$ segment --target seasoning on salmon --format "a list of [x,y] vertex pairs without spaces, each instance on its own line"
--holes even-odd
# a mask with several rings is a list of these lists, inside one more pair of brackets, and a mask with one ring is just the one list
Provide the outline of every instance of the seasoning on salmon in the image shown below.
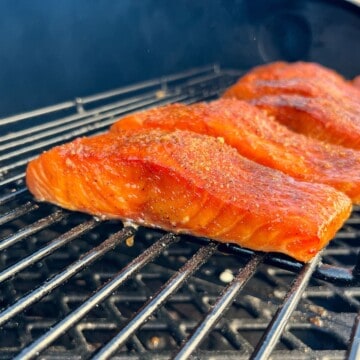
[[230,99],[224,99],[206,103],[200,103],[192,105],[174,104],[129,115],[119,120],[112,126],[111,131],[116,132],[127,130],[140,130],[146,128],[158,128],[166,130],[180,129],[217,137],[237,149],[240,154],[263,165],[279,170],[297,179],[330,185],[346,193],[354,203],[360,203],[360,151],[325,143],[294,132],[277,122],[263,111],[243,101]]
[[249,101],[253,104],[264,109],[278,121],[293,130],[321,140],[351,148],[360,149],[360,89],[350,83],[337,73],[318,64],[299,62],[291,64],[281,62],[261,66],[250,71],[235,84],[226,91],[223,97],[228,98],[235,98]]
[[351,213],[351,202],[345,194],[325,185],[298,181],[278,171],[262,166],[239,155],[235,149],[213,137],[180,130],[172,132],[147,129],[143,131],[115,134],[110,133],[90,138],[80,138],[70,143],[56,147],[44,153],[28,165],[26,178],[28,187],[38,200],[48,201],[69,209],[87,212],[105,218],[129,219],[135,222],[172,231],[207,237],[224,242],[231,242],[254,250],[282,252],[302,261],[308,261],[330,241]]

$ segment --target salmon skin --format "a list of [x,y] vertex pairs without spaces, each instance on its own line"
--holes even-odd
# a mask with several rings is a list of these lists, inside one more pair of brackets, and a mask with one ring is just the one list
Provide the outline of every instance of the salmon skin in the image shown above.
[[339,74],[318,64],[300,62],[289,64],[281,62],[260,66],[250,71],[224,93],[223,98],[235,98],[249,101],[254,105],[260,107],[276,118],[276,120],[294,130],[317,139],[351,148],[360,149],[360,89],[347,81]]
[[231,242],[254,250],[282,252],[302,261],[308,261],[331,240],[351,212],[351,201],[345,194],[325,185],[298,181],[278,171],[262,166],[239,155],[237,151],[220,140],[209,136],[179,130],[172,132],[147,130],[117,134],[110,133],[90,138],[80,138],[70,143],[53,148],[29,163],[26,175],[28,188],[38,200],[51,202],[68,209],[81,211],[105,218],[129,219],[137,223],[172,231],[207,237],[223,242]]
[[236,148],[241,155],[261,164],[281,171],[300,180],[322,183],[332,186],[346,193],[354,203],[360,203],[360,151],[325,143],[294,132],[277,122],[263,111],[243,101],[231,99],[223,99],[207,103],[200,103],[192,105],[174,104],[129,115],[119,120],[112,126],[111,131],[118,132],[131,129],[133,131],[148,128],[159,128],[165,130],[187,130],[206,135],[222,138],[228,144]]

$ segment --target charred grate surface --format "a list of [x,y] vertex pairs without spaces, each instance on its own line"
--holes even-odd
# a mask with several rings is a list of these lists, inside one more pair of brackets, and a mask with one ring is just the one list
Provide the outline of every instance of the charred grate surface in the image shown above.
[[111,123],[124,114],[153,106],[179,101],[188,103],[215,98],[239,77],[240,73],[211,66],[68,102],[29,113],[0,120],[0,329],[0,359],[45,357],[54,359],[115,358],[119,359],[174,358],[261,359],[306,358],[357,359],[360,331],[358,312],[360,308],[359,266],[360,210],[355,208],[351,217],[327,248],[311,263],[305,266],[286,257],[256,253],[231,245],[216,244],[208,240],[169,234],[151,229],[124,227],[120,222],[99,220],[83,214],[69,212],[50,205],[34,202],[23,182],[25,166],[29,160],[43,150],[76,137],[105,131]]

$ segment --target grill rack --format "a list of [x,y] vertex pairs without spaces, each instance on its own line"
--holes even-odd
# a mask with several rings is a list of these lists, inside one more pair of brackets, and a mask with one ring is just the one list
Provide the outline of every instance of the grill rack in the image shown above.
[[[215,98],[241,75],[240,71],[224,70],[214,65],[87,97],[0,120],[0,203],[1,207],[0,227],[0,284],[5,290],[1,299],[0,324],[5,332],[17,327],[27,311],[57,293],[64,297],[64,286],[105,257],[134,236],[148,245],[140,254],[129,256],[123,266],[110,274],[108,282],[100,284],[97,278],[91,281],[97,284],[95,293],[83,296],[74,310],[64,309],[62,316],[45,326],[40,336],[29,336],[29,326],[20,337],[21,341],[15,346],[2,346],[0,358],[8,358],[18,354],[18,358],[29,359],[45,351],[47,356],[72,358],[93,356],[97,359],[108,358],[115,353],[120,357],[133,358],[155,356],[151,348],[161,349],[161,338],[151,338],[153,343],[145,348],[137,334],[139,329],[150,327],[146,321],[156,313],[165,318],[166,327],[173,336],[176,344],[171,350],[157,352],[158,357],[184,359],[194,353],[200,357],[209,354],[199,344],[214,332],[221,332],[234,350],[217,350],[210,355],[217,357],[265,359],[270,355],[284,357],[285,350],[275,349],[281,337],[293,350],[292,356],[323,356],[355,359],[359,348],[360,327],[358,314],[359,308],[359,263],[355,241],[359,238],[360,224],[360,208],[355,208],[351,218],[326,250],[306,266],[284,256],[261,254],[232,245],[216,244],[206,239],[199,239],[128,227],[119,229],[119,225],[34,202],[24,186],[24,170],[27,163],[41,151],[79,136],[103,132],[119,117],[130,112],[178,101],[188,103]],[[167,280],[153,292],[148,290],[142,300],[142,306],[124,319],[116,311],[115,322],[110,325],[115,333],[103,343],[90,346],[83,336],[83,329],[76,325],[100,303],[110,304],[118,288],[135,277],[148,276],[142,269],[152,265],[159,273],[167,273]],[[227,254],[239,261],[239,271],[226,287],[216,286],[220,293],[213,296],[214,304],[197,304],[202,310],[203,318],[197,323],[177,325],[163,305],[176,298],[178,290],[188,286],[189,293],[195,293],[190,284],[200,282],[210,293],[209,278],[199,272],[215,256]],[[223,319],[226,313],[253,278],[259,277],[259,273],[271,279],[283,300],[273,309],[270,317],[265,314],[266,321],[254,325],[261,329],[261,337],[249,342],[233,328],[234,324]],[[321,291],[341,299],[350,309],[334,321],[314,315],[315,327],[324,321],[333,330],[337,341],[342,342],[341,351],[315,351],[287,328],[295,316],[300,306],[306,315],[314,304],[307,299],[312,289],[318,296]],[[74,261],[54,272],[47,270],[44,282],[21,293],[14,284],[19,277],[34,277],[34,268],[49,261],[56,254],[66,257],[68,251],[75,254]],[[176,250],[186,263],[174,268],[173,264],[158,264],[156,259],[167,255],[180,238],[187,247]],[[87,233],[102,240],[95,246],[73,249],[72,244]],[[82,346],[69,352],[66,346],[52,346],[64,333]],[[45,242],[37,236],[54,228],[57,236],[49,235],[53,240]],[[108,228],[108,238],[92,233],[98,228]],[[274,274],[286,275],[292,281],[274,280]],[[325,289],[318,290],[312,283],[326,281]],[[24,254],[23,247],[32,249],[31,255]],[[262,313],[250,302],[249,307],[255,312]],[[185,248],[197,248],[190,255]],[[132,351],[118,352],[125,347]],[[156,239],[152,245],[147,237]],[[298,326],[305,326],[303,321],[298,321]],[[347,267],[349,258],[353,267]],[[165,325],[156,324],[155,329]]]

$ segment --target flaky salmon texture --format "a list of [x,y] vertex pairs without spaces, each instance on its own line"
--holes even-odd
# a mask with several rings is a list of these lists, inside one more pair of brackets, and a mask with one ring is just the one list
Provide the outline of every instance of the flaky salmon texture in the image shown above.
[[328,142],[360,150],[360,88],[356,86],[356,82],[351,83],[332,70],[315,63],[298,62],[294,63],[277,62],[257,67],[248,72],[224,93],[223,98],[235,98],[248,101],[252,104],[265,110],[272,115],[281,123],[300,133]]
[[207,237],[223,242],[231,242],[254,250],[282,252],[302,261],[308,261],[331,240],[350,214],[351,202],[345,194],[325,185],[298,181],[278,171],[262,166],[239,155],[237,151],[219,139],[186,131],[143,130],[135,132],[111,133],[90,138],[80,138],[70,143],[56,147],[44,153],[28,165],[26,177],[28,188],[38,200],[51,202],[68,209],[82,211],[106,218],[130,219],[138,223],[171,231]]
[[206,135],[218,137],[238,150],[241,155],[261,164],[281,171],[300,180],[327,184],[346,193],[354,203],[360,203],[360,151],[325,143],[295,132],[280,124],[272,117],[267,116],[265,112],[243,101],[230,99],[222,99],[208,103],[199,103],[188,106],[183,104],[173,104],[128,115],[118,121],[112,126],[111,131],[120,133],[125,130],[160,129],[172,131],[176,129],[187,130]]

